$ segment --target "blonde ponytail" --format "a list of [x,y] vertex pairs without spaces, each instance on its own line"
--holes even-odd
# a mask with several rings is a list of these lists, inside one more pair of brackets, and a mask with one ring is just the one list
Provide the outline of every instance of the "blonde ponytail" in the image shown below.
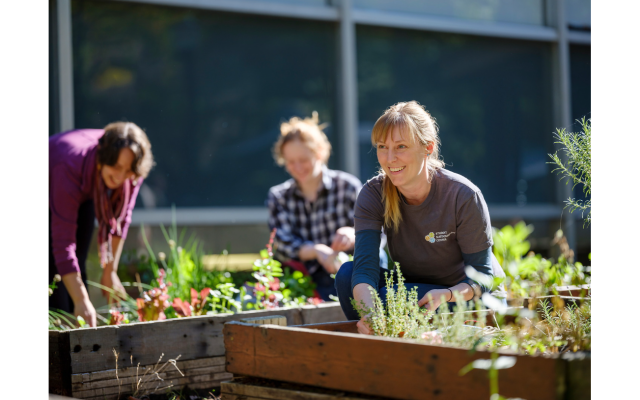
[[[438,170],[444,167],[444,162],[440,159],[439,152],[440,141],[438,135],[438,128],[434,118],[416,101],[398,103],[388,108],[376,122],[372,130],[371,140],[374,146],[379,142],[386,141],[387,134],[392,131],[394,127],[398,127],[409,133],[413,140],[423,146],[433,145],[433,149],[426,160],[430,178]],[[380,173],[384,175],[382,186],[382,198],[384,205],[384,225],[396,232],[402,219],[400,208],[400,198],[396,187],[381,167]]]

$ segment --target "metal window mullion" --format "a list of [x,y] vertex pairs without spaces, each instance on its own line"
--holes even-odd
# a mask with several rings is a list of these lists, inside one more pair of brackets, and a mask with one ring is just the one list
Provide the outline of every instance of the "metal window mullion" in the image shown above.
[[[571,96],[569,39],[565,9],[565,0],[551,0],[551,4],[555,6],[554,10],[555,16],[555,25],[558,35],[556,46],[557,55],[554,59],[558,80],[557,94],[559,97],[558,106],[560,128],[571,129]],[[576,234],[575,219],[572,213],[566,208],[563,213],[563,231],[571,248],[575,250],[577,245]],[[563,200],[573,197],[572,182],[568,184],[564,181],[558,183],[559,191]],[[560,155],[563,162],[567,161],[566,155],[562,151]]]
[[340,13],[339,30],[340,38],[339,42],[340,52],[340,83],[339,94],[341,98],[339,102],[341,110],[341,124],[342,164],[344,170],[356,176],[360,175],[359,166],[358,131],[357,79],[355,25],[352,16],[351,0],[340,0]]
[[73,85],[73,58],[71,16],[71,7],[70,0],[57,0],[57,7],[58,39],[59,97],[60,131],[66,131],[74,128],[74,108]]

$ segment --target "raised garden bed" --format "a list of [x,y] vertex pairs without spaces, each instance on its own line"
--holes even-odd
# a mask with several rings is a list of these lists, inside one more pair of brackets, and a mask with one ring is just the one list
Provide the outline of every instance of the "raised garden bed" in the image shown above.
[[[375,396],[397,399],[416,399],[435,398],[462,399],[487,398],[490,392],[487,371],[473,370],[461,377],[459,372],[474,359],[490,359],[490,352],[476,351],[473,355],[466,349],[429,345],[422,341],[357,335],[356,321],[339,323],[314,325],[298,327],[258,326],[237,322],[227,323],[224,328],[227,364],[227,371],[235,374]],[[549,356],[531,356],[502,353],[516,357],[515,366],[499,371],[500,394],[506,397],[518,397],[530,400],[543,399],[590,399],[590,354],[583,353]]]
[[[118,394],[127,393],[134,380],[130,378],[137,372],[139,378],[146,371],[157,371],[158,366],[171,359],[177,359],[177,368],[168,364],[159,374],[159,378],[168,380],[162,386],[173,385],[171,389],[176,389],[187,385],[191,388],[219,387],[221,381],[231,377],[224,371],[225,353],[222,330],[225,322],[244,320],[257,317],[284,316],[288,325],[343,321],[345,317],[338,303],[325,303],[315,306],[304,306],[300,308],[284,308],[219,315],[193,317],[93,328],[76,329],[67,331],[49,331],[49,392],[79,398],[117,399]],[[118,374],[116,378],[116,357],[114,351],[118,354],[117,364]],[[184,375],[177,373],[179,368]]]

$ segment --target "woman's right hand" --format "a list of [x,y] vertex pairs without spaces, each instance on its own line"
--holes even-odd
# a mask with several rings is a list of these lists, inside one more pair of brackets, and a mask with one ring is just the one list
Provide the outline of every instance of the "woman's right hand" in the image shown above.
[[367,318],[368,320],[370,318],[370,314],[363,316],[357,323],[358,332],[362,334],[369,335],[373,335],[373,331],[367,322]]
[[78,317],[79,316],[83,318],[87,324],[91,327],[96,327],[97,319],[96,315],[96,311],[94,307],[88,298],[80,301],[74,304],[74,316]]

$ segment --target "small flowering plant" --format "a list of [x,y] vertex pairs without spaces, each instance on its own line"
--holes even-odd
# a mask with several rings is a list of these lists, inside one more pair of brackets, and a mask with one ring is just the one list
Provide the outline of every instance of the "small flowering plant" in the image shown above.
[[51,284],[49,284],[49,295],[50,297],[53,293],[53,289],[54,291],[57,287],[56,283],[61,281],[61,277],[59,274],[55,274],[53,280]]
[[140,322],[141,321],[147,321],[162,320],[167,319],[164,310],[170,305],[168,300],[170,296],[167,294],[168,284],[163,281],[166,275],[164,269],[159,269],[158,273],[159,273],[158,281],[159,287],[151,289],[142,293],[143,298],[137,298],[137,309]]
[[211,308],[214,313],[233,313],[232,306],[238,312],[242,311],[242,305],[241,301],[236,300],[234,296],[240,295],[240,299],[244,298],[246,293],[243,286],[241,289],[236,288],[233,283],[221,283],[216,286],[216,290],[212,290],[211,295]]
[[172,305],[178,317],[185,317],[195,315],[201,315],[206,314],[205,306],[207,303],[209,295],[212,289],[208,288],[204,288],[199,292],[191,287],[191,304],[179,298],[174,298]]
[[119,310],[113,309],[109,311],[110,313],[110,317],[108,323],[108,325],[120,325],[124,323],[125,324],[129,323],[129,321],[127,313],[121,313]]
[[271,233],[269,241],[265,249],[260,251],[261,258],[256,260],[253,267],[254,273],[251,275],[258,281],[249,285],[253,286],[253,294],[257,302],[247,304],[247,308],[264,309],[270,309],[277,308],[284,297],[280,289],[282,285],[279,278],[283,276],[281,263],[273,259],[273,243],[276,232],[275,228]]

